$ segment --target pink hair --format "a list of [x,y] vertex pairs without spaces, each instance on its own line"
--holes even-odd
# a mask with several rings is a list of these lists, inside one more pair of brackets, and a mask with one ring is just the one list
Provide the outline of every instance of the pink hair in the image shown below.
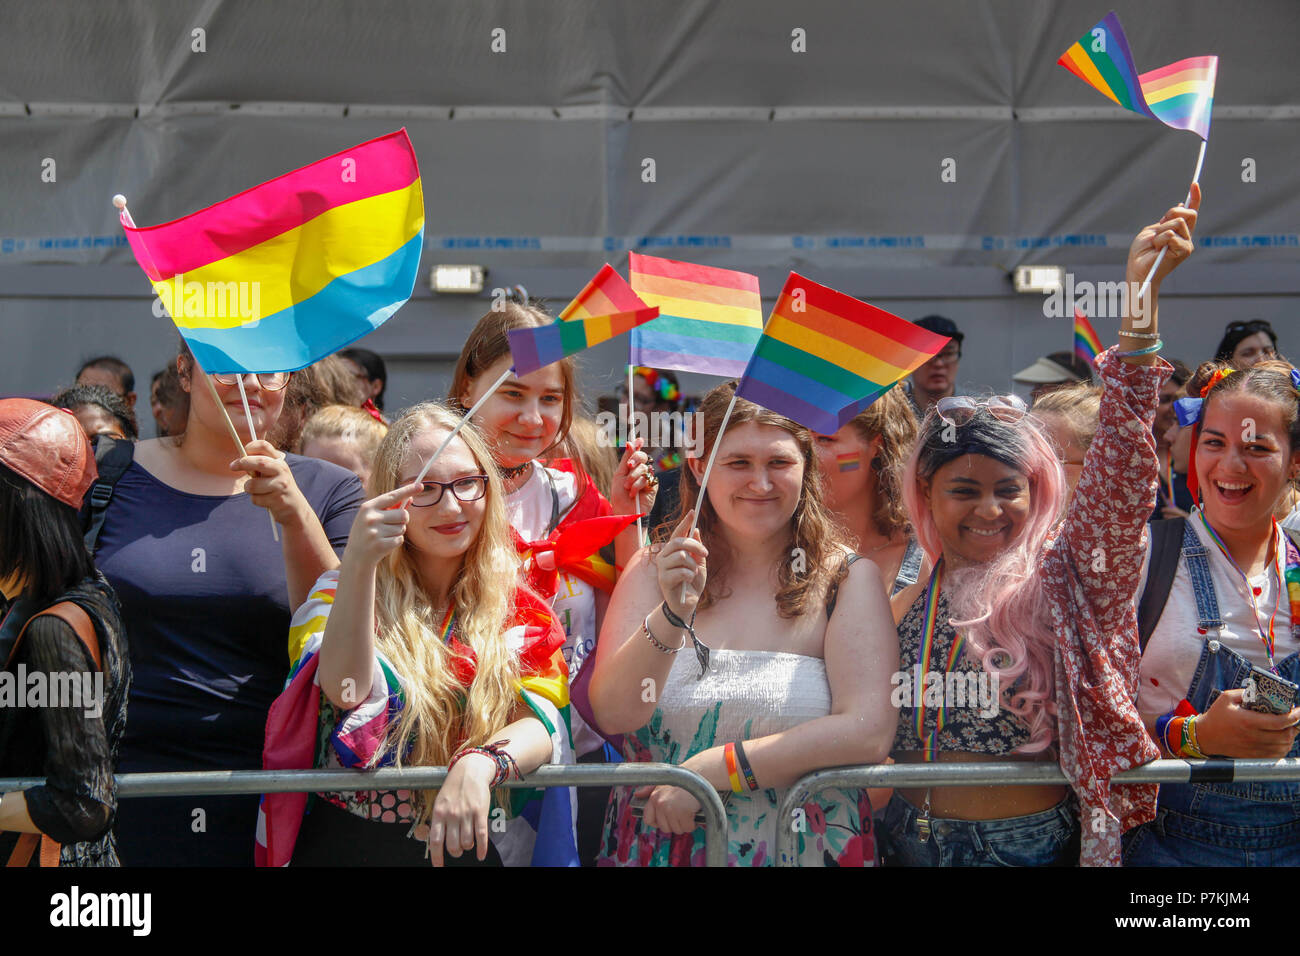
[[986,672],[996,676],[1002,689],[1021,681],[1005,707],[1029,724],[1030,740],[1016,750],[1032,754],[1049,748],[1055,736],[1055,710],[1053,682],[1055,635],[1049,623],[1041,575],[1037,573],[1038,558],[1064,510],[1067,488],[1063,471],[1038,422],[1028,415],[1014,423],[1001,422],[983,411],[957,430],[956,441],[940,441],[939,434],[946,426],[931,409],[922,427],[921,435],[907,463],[902,480],[902,492],[918,541],[932,561],[938,562],[943,550],[938,530],[920,485],[943,465],[964,454],[984,454],[1020,471],[1029,481],[1030,513],[1017,539],[995,559],[978,567],[944,571],[954,627],[966,629],[966,653],[979,660]]

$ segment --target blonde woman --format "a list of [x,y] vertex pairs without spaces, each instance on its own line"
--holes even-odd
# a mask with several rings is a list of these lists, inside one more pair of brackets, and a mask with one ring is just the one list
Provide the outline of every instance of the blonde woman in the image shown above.
[[367,483],[380,444],[389,429],[385,424],[361,408],[347,405],[327,405],[315,413],[304,426],[300,442],[302,456],[328,461],[352,471],[363,483]]
[[[294,841],[295,820],[290,802],[267,796],[259,836],[269,864],[330,865],[419,865],[428,849],[432,863],[529,863],[533,828],[516,817],[500,833],[494,824],[511,816],[493,808],[493,790],[506,780],[560,759],[568,679],[560,653],[564,634],[541,599],[516,585],[518,562],[509,534],[501,482],[484,442],[470,426],[448,445],[420,485],[413,482],[422,465],[459,419],[438,403],[425,403],[411,410],[393,425],[379,449],[368,490],[375,496],[361,506],[339,569],[322,575],[289,634],[293,674],[268,723],[267,766],[312,765],[318,767],[451,766],[446,782],[438,792],[366,791],[318,795]],[[304,729],[301,717],[314,706],[319,718]]]

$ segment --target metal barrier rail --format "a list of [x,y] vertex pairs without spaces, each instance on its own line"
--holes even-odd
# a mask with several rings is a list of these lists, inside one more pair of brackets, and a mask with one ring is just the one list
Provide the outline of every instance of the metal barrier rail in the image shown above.
[[[834,787],[857,789],[868,788],[907,788],[957,786],[1009,786],[1069,783],[1058,764],[1046,762],[1005,761],[999,762],[897,764],[834,768],[811,772],[791,785],[778,810],[778,821],[792,821],[795,810],[821,791]],[[1110,780],[1117,784],[1139,784],[1300,780],[1300,758],[1285,758],[1278,760],[1213,758],[1202,760],[1161,759],[1114,775]],[[795,829],[779,822],[774,843],[774,858],[777,866],[792,866]]]
[[[363,770],[342,769],[267,771],[217,771],[125,774],[116,777],[119,797],[140,797],[245,794],[276,792],[348,792],[360,789],[435,789],[445,781],[446,767]],[[705,818],[705,866],[722,867],[727,865],[728,842],[725,809],[719,794],[702,776],[678,766],[659,763],[626,763],[609,765],[544,766],[520,781],[507,781],[503,786],[514,788],[573,786],[612,786],[673,785],[688,791],[700,801]],[[46,784],[44,778],[0,779],[0,794]]]

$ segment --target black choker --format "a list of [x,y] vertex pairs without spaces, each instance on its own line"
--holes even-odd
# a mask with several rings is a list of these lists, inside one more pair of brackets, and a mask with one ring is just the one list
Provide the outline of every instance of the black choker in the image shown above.
[[518,466],[509,468],[498,466],[502,478],[506,480],[512,480],[517,478],[531,468],[532,462],[528,461]]

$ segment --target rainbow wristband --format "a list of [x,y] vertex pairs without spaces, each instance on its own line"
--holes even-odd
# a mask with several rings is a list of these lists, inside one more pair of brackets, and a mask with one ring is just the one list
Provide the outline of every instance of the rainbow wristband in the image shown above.
[[751,792],[759,789],[758,783],[746,756],[742,741],[735,741],[735,752],[738,763],[746,784]]
[[1155,730],[1157,739],[1168,753],[1174,756],[1174,751],[1168,746],[1167,737],[1168,726],[1174,715],[1172,711],[1157,717],[1155,724]]
[[1196,724],[1197,716],[1188,717],[1183,726],[1183,735],[1182,748],[1186,755],[1201,759],[1206,758],[1206,754],[1200,749],[1196,731]]
[[743,792],[743,787],[738,769],[734,743],[728,742],[724,748],[724,757],[732,792],[739,794]]

